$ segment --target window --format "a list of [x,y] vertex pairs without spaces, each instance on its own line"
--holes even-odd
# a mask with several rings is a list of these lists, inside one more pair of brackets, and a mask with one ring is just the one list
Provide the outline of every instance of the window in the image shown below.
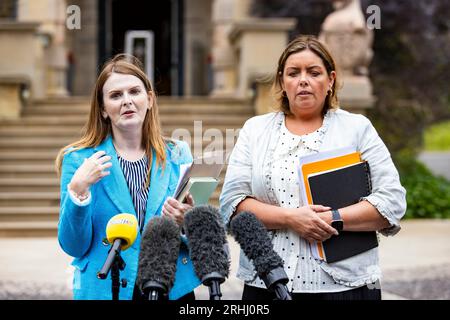
[[17,0],[1,0],[0,3],[0,18],[14,19],[15,20],[17,16]]

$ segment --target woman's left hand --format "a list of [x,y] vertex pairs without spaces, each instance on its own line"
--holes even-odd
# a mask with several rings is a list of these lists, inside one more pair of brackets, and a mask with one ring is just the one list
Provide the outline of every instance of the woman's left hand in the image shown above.
[[180,226],[182,226],[184,219],[184,214],[194,206],[194,201],[192,195],[188,194],[186,198],[186,203],[181,203],[172,197],[168,197],[165,202],[162,209],[162,216],[168,217],[172,219]]

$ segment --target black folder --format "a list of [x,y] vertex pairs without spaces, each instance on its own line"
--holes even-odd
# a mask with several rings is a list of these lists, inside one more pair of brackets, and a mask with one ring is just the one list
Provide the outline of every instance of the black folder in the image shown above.
[[[370,171],[368,162],[364,161],[353,165],[324,172],[309,175],[308,178],[313,203],[328,206],[334,209],[342,208],[357,203],[361,197],[368,196],[371,192],[371,184]],[[357,232],[341,231],[338,236],[333,236],[322,243],[325,254],[325,258],[328,263],[336,262],[356,255],[378,246],[378,239],[375,231],[367,232]]]

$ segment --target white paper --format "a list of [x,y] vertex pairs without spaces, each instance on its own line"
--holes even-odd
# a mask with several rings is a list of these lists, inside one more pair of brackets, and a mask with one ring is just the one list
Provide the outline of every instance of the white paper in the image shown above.
[[192,166],[193,162],[189,163],[183,164],[180,165],[180,175],[178,180],[177,185],[175,189],[174,196],[179,192],[180,184],[184,177],[186,173],[190,168]]

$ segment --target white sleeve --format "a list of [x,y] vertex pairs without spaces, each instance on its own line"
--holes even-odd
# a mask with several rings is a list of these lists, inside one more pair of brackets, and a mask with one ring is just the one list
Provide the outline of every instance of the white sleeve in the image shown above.
[[67,185],[69,196],[73,203],[81,207],[86,206],[90,204],[92,199],[91,193],[89,190],[88,195],[88,196],[86,199],[82,200],[78,199],[73,192],[69,187],[69,185]]

